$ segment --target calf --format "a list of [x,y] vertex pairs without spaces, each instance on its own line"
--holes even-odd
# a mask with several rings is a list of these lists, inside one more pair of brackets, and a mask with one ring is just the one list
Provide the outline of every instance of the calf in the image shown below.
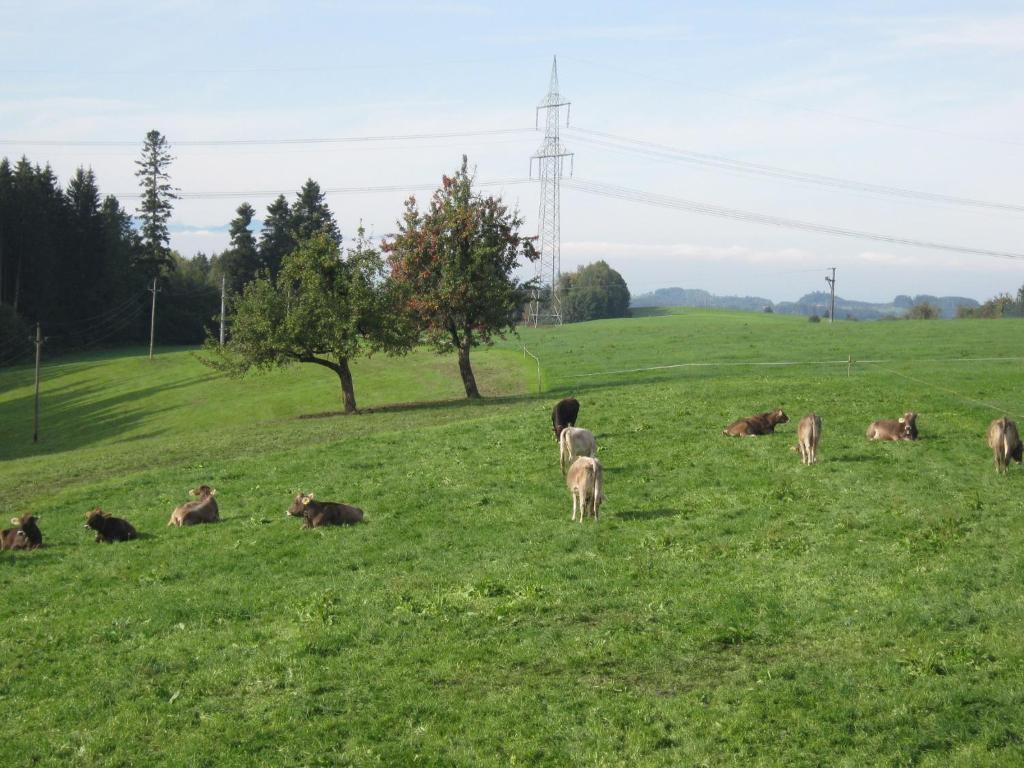
[[119,518],[113,517],[108,513],[104,512],[99,507],[86,513],[86,522],[84,527],[96,531],[96,542],[112,543],[116,541],[125,541],[137,538],[137,533],[133,526],[127,521]]
[[575,521],[578,507],[579,509],[579,522],[582,523],[585,516],[590,513],[597,522],[599,518],[599,508],[602,502],[606,500],[603,494],[603,477],[602,466],[598,459],[584,456],[577,459],[569,469],[566,479],[566,483],[572,495],[573,503],[573,508],[571,520]]
[[286,515],[304,518],[303,528],[313,528],[328,525],[355,524],[362,521],[364,516],[363,511],[357,507],[342,503],[316,501],[313,493],[305,494],[299,493],[287,510]]
[[723,434],[730,436],[751,436],[773,434],[775,425],[788,422],[789,418],[781,409],[739,419],[731,424],[723,430]]
[[568,426],[574,426],[579,412],[579,403],[574,397],[569,397],[561,400],[555,405],[552,411],[552,419],[553,429],[556,439],[559,439],[562,431]]
[[873,421],[867,429],[866,436],[869,440],[891,440],[895,441],[906,440],[916,440],[918,435],[916,424],[917,413],[908,412],[898,419],[886,419]]
[[797,446],[800,453],[802,463],[809,465],[816,462],[816,453],[820,438],[821,430],[821,418],[815,413],[811,413],[802,418],[798,424],[797,432],[798,442]]
[[582,456],[595,457],[597,450],[596,441],[593,434],[589,430],[573,427],[565,427],[562,431],[559,438],[560,460],[560,470],[564,473],[577,457]]
[[42,535],[37,523],[37,518],[29,512],[19,517],[15,517],[10,521],[18,528],[0,530],[0,549],[34,549],[42,546]]
[[1002,417],[991,422],[988,431],[988,443],[993,451],[997,473],[1006,473],[1011,460],[1021,463],[1024,456],[1024,450],[1016,423],[1006,418]]
[[192,525],[202,523],[218,522],[220,520],[218,506],[214,497],[217,490],[207,485],[202,485],[189,491],[190,495],[197,497],[196,501],[188,502],[175,508],[168,522],[168,526],[174,525],[180,527],[184,525]]

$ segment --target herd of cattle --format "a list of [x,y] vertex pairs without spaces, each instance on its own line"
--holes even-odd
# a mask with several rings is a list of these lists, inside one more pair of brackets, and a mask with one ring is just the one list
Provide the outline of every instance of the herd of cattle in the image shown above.
[[[600,504],[604,501],[602,464],[598,459],[596,439],[591,431],[575,426],[580,406],[576,398],[568,397],[559,401],[552,410],[552,427],[559,446],[559,462],[572,498],[572,521],[582,522],[587,515],[598,521]],[[313,493],[298,493],[286,511],[287,516],[303,517],[303,528],[360,523],[365,515],[360,508],[345,503],[316,501]],[[987,436],[997,472],[1006,473],[1011,460],[1021,464],[1024,450],[1016,423],[1004,417],[991,421]],[[180,527],[220,521],[215,489],[206,484],[188,491],[196,499],[177,506],[173,511],[167,525]],[[95,541],[107,543],[137,539],[137,531],[129,522],[96,508],[86,513],[85,527],[96,532]],[[0,530],[0,550],[36,549],[43,544],[37,516],[28,513],[11,519],[15,528]],[[790,421],[784,411],[779,409],[736,420],[722,431],[726,436],[753,436],[773,434],[776,426]],[[876,420],[869,425],[865,436],[870,440],[917,440],[916,412],[908,412],[897,419]],[[815,464],[822,426],[821,418],[814,412],[803,417],[798,424],[796,449],[803,464]]]

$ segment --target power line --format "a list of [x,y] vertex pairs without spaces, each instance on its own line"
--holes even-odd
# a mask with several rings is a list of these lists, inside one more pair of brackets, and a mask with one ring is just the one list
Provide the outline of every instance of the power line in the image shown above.
[[[402,184],[373,186],[320,188],[324,194],[360,194],[384,192],[433,191],[440,185],[436,182],[430,183]],[[288,193],[279,189],[273,190],[214,191],[200,192],[178,192],[179,199],[229,199],[265,197],[273,197]],[[511,178],[485,181],[474,180],[474,186],[498,186],[528,184],[532,182],[530,178]],[[127,193],[113,193],[117,199],[139,199],[142,195],[136,191]]]
[[638,77],[704,91],[737,100],[755,102],[779,108],[825,115],[830,117],[903,130],[926,133],[971,141],[1006,145],[1024,148],[1024,142],[958,133],[937,128],[918,126],[817,108],[776,101],[755,96],[744,96],[724,90],[701,85],[693,81],[683,81],[617,67],[606,62],[596,62],[574,57],[564,57],[591,66],[602,67],[634,77]]
[[859,181],[738,160],[720,155],[701,153],[628,137],[575,127],[569,129],[577,139],[594,145],[617,149],[660,159],[665,159],[771,178],[777,178],[852,191],[874,193],[922,201],[943,203],[1019,213],[1024,213],[1024,205],[1020,205],[980,200]]
[[1024,254],[954,245],[868,232],[739,210],[611,185],[578,179],[569,179],[564,182],[567,187],[591,194],[665,208],[679,210],[759,224],[854,238],[947,251],[957,253],[986,256],[1017,260],[1024,259]]
[[[492,129],[411,134],[390,134],[342,137],[305,138],[197,140],[183,140],[173,142],[174,147],[266,146],[273,145],[329,144],[335,144],[392,141],[409,141],[445,138],[461,138],[479,136],[504,135],[518,133],[534,133],[536,129],[529,127],[516,128]],[[0,139],[0,145],[90,147],[141,147],[140,141],[108,140],[28,140]]]

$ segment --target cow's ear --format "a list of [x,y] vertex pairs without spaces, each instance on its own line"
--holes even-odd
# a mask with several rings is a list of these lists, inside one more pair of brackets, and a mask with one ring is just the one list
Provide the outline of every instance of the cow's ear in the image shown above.
[[11,520],[12,524],[19,525],[20,521],[18,517],[13,517]]
[[314,493],[310,493],[307,498],[310,501],[314,500],[315,496],[315,494]]
[[210,490],[210,496],[215,496],[217,492],[218,491],[214,488]]
[[302,497],[301,501],[304,506],[308,505],[312,499],[312,496],[308,495]]
[[904,417],[900,417],[898,420],[898,423],[902,424],[906,421]]

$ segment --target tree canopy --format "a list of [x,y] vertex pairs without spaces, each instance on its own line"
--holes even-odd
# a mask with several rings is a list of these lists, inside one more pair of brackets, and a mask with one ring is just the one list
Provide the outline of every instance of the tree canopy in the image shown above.
[[513,275],[521,256],[532,262],[537,256],[532,240],[519,234],[523,219],[494,196],[484,197],[474,191],[465,155],[460,168],[453,176],[444,176],[425,213],[420,211],[415,196],[408,199],[396,234],[381,246],[388,256],[392,279],[404,298],[405,308],[438,353],[458,352],[460,371],[467,397],[476,398],[480,396],[470,362],[470,351],[474,346],[493,343],[493,338],[515,328],[515,317],[529,297],[532,282],[520,283]]
[[576,272],[562,273],[558,288],[561,295],[562,318],[564,322],[578,322],[604,318],[625,317],[629,315],[630,294],[627,284],[620,274],[602,260],[579,268]]

